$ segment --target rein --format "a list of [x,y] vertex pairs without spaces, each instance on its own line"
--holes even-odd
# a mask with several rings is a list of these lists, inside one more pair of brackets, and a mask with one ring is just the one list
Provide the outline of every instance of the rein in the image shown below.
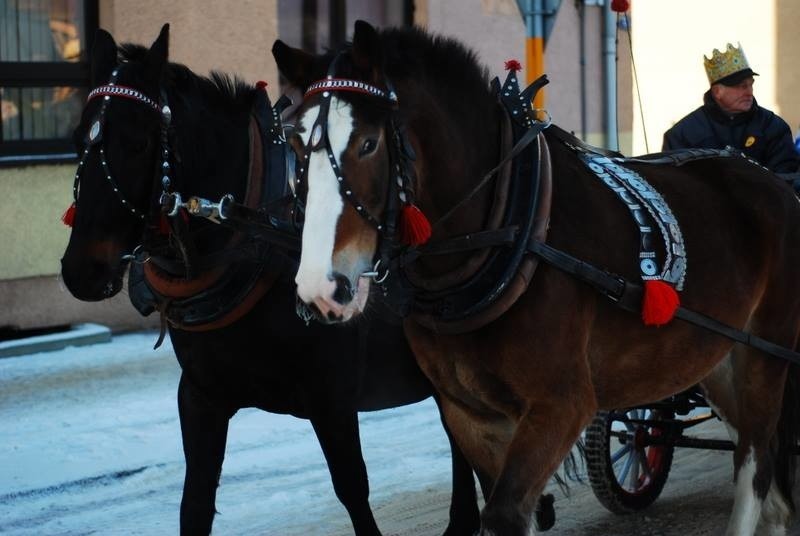
[[[511,161],[524,151],[525,149],[540,133],[551,125],[551,119],[549,116],[546,122],[532,121],[529,117],[526,124],[529,128],[508,154],[493,168],[485,174],[475,187],[460,201],[452,207],[431,226],[434,227],[439,226],[449,218],[460,208],[477,194],[505,164]],[[530,101],[540,89],[549,83],[546,75],[542,75],[533,82],[525,91],[520,94],[520,100],[525,99],[527,94],[529,95],[528,100]]]
[[[97,146],[104,175],[124,207],[139,220],[146,221],[146,211],[134,206],[118,187],[110,171],[103,140],[108,104],[112,97],[127,99],[141,104],[160,114],[160,151],[155,178],[160,184],[161,194],[157,203],[150,207],[152,217],[161,216],[160,224],[170,226],[160,234],[156,225],[146,227],[141,243],[122,261],[133,261],[129,275],[129,297],[136,308],[145,316],[157,310],[162,317],[162,328],[156,347],[163,341],[167,323],[187,331],[216,329],[234,322],[254,306],[280,274],[288,272],[296,261],[289,252],[300,250],[300,241],[296,223],[285,215],[295,213],[286,179],[288,170],[285,139],[279,113],[289,99],[280,99],[273,108],[263,86],[257,85],[248,131],[250,138],[250,159],[245,198],[239,205],[229,193],[215,203],[196,196],[183,200],[181,194],[172,188],[170,134],[172,116],[165,89],[161,88],[158,102],[136,89],[117,84],[120,66],[114,70],[108,83],[91,91],[86,102],[102,98],[100,109],[87,134],[87,146],[76,173],[73,194],[77,202],[81,176],[92,148]],[[202,217],[232,230],[233,234],[221,248],[200,255],[188,224],[190,217]]]
[[[623,310],[639,314],[641,308],[643,289],[641,285],[629,281],[618,275],[607,272],[542,242],[531,240],[528,245],[528,250],[549,264],[562,271],[591,286],[596,290],[610,299]],[[778,357],[796,364],[800,364],[800,353],[781,346],[744,331],[735,328],[712,318],[678,305],[675,317],[739,343],[747,345],[773,356]]]

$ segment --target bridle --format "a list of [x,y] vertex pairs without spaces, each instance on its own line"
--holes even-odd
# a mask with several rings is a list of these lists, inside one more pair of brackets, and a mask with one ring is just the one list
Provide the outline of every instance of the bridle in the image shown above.
[[[336,77],[336,69],[339,59],[347,52],[346,50],[336,55],[332,61],[325,78],[310,85],[304,95],[304,99],[317,94],[321,94],[320,108],[308,141],[304,148],[303,160],[297,174],[298,187],[308,180],[308,165],[309,155],[316,150],[325,149],[329,163],[336,177],[340,194],[355,210],[360,217],[376,230],[382,239],[374,270],[361,275],[365,277],[372,277],[378,283],[382,282],[388,274],[387,268],[393,251],[398,247],[396,228],[399,211],[403,204],[412,202],[411,162],[416,158],[410,145],[407,141],[398,116],[398,97],[390,81],[385,79],[385,90],[363,81]],[[389,145],[390,172],[395,173],[394,181],[389,179],[387,201],[382,220],[376,217],[357,198],[332,149],[328,133],[328,116],[333,92],[349,92],[376,98],[388,104],[392,109],[386,130],[391,134],[392,141]],[[384,267],[383,272],[379,272],[380,265]]]
[[171,170],[168,131],[171,121],[172,114],[167,102],[166,94],[162,89],[158,103],[137,89],[117,84],[120,66],[112,71],[108,84],[92,89],[87,98],[87,103],[97,98],[103,98],[100,109],[91,124],[85,140],[87,145],[84,150],[75,175],[73,186],[73,200],[77,203],[80,187],[80,180],[86,161],[94,147],[98,148],[100,162],[106,180],[122,204],[130,214],[142,221],[146,219],[145,212],[135,207],[133,203],[125,197],[112,175],[103,143],[103,133],[105,126],[107,106],[112,97],[126,98],[142,104],[160,115],[161,170],[161,185],[164,192],[169,190],[171,183],[169,174]]

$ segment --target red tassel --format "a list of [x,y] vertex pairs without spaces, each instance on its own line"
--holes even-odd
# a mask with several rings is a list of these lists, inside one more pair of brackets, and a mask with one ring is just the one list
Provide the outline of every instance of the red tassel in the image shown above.
[[629,0],[612,0],[611,5],[611,10],[615,12],[622,13],[626,12],[630,9],[630,4]]
[[645,325],[652,326],[659,326],[667,323],[672,320],[679,305],[680,301],[677,293],[672,286],[661,280],[647,280],[644,284],[644,293],[642,307],[642,318]]
[[76,207],[74,201],[64,213],[61,218],[63,223],[71,228],[73,226]]
[[256,83],[256,88],[259,89],[263,90],[264,89],[268,86],[268,83],[265,81],[261,80]]
[[407,245],[415,246],[423,244],[428,241],[431,235],[431,225],[426,217],[419,208],[412,204],[404,205],[401,211],[399,225],[399,234],[401,242]]
[[515,59],[510,59],[505,62],[505,70],[521,71],[522,67],[520,63],[520,62]]

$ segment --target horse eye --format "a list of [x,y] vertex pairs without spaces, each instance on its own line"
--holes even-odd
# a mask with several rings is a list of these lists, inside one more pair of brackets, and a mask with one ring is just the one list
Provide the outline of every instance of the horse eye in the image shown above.
[[377,146],[377,141],[373,139],[367,139],[363,144],[359,151],[359,157],[362,157],[373,152]]

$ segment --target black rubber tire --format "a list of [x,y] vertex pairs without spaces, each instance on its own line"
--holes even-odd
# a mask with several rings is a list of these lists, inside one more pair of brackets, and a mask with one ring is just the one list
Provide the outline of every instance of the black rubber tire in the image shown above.
[[[616,411],[614,412],[599,411],[590,425],[586,428],[584,440],[587,463],[587,470],[593,491],[600,503],[610,511],[617,514],[627,514],[645,509],[655,501],[662,491],[670,472],[675,446],[671,444],[638,448],[632,440],[628,445],[611,435],[613,422],[620,422],[619,415],[624,412],[630,417],[640,417],[646,412],[649,419],[659,420],[673,417],[662,412],[646,410]],[[631,438],[638,428],[638,434],[660,434],[665,432],[661,428],[630,425],[627,428]],[[634,467],[636,459],[645,459],[651,475],[645,475],[641,469],[641,464]],[[625,462],[632,464],[624,476]],[[611,461],[616,457],[616,462]]]

